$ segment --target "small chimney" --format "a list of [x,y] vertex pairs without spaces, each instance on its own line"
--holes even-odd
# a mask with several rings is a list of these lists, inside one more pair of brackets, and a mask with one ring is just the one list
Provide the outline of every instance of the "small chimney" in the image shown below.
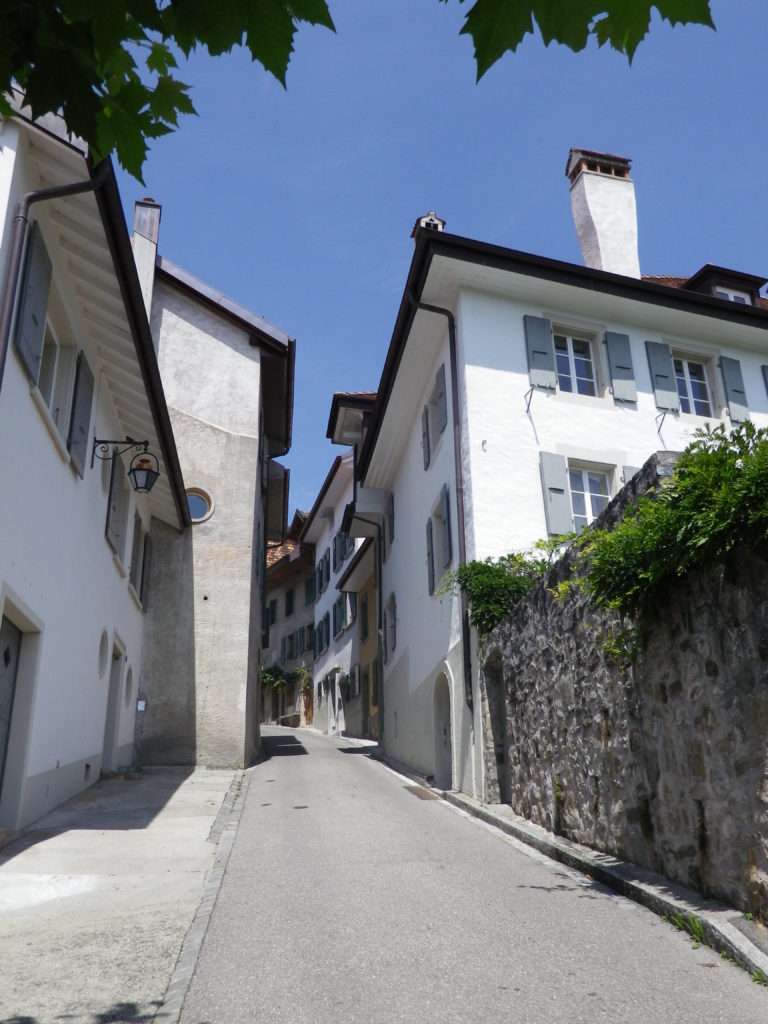
[[148,319],[150,317],[161,214],[162,207],[149,196],[135,203],[133,246],[133,253]]
[[641,277],[638,254],[637,219],[634,184],[630,176],[630,160],[620,156],[571,148],[565,173],[570,181],[571,208],[584,262],[589,267],[637,278]]
[[437,231],[443,231],[446,222],[437,216],[433,209],[425,215],[417,219],[411,234],[411,238],[415,238],[418,232],[422,228]]

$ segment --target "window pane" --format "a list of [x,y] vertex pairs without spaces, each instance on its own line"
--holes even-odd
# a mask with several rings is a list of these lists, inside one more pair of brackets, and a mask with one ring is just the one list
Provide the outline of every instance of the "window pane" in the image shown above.
[[607,477],[604,474],[600,473],[588,472],[588,482],[590,493],[597,495],[608,495]]

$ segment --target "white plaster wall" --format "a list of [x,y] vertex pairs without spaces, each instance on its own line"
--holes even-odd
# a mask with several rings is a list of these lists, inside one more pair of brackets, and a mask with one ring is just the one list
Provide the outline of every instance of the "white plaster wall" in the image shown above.
[[[767,357],[728,345],[728,325],[723,326],[723,345],[701,342],[694,331],[689,335],[669,334],[631,322],[600,319],[599,296],[595,295],[595,318],[591,323],[568,315],[568,309],[543,309],[510,299],[465,290],[458,304],[458,329],[465,360],[466,396],[465,459],[469,469],[470,511],[467,534],[469,560],[528,549],[536,540],[547,536],[539,462],[540,451],[557,453],[583,461],[619,467],[614,480],[614,491],[621,488],[620,469],[625,465],[640,467],[655,450],[682,450],[706,419],[691,414],[667,415],[659,434],[656,418],[661,416],[655,404],[644,341],[664,341],[681,350],[709,354],[714,363],[721,353],[740,359],[751,417],[757,425],[768,426],[768,402],[760,368]],[[548,317],[555,322],[595,329],[601,337],[605,329],[629,334],[638,393],[638,403],[616,403],[606,386],[611,382],[603,343],[594,346],[599,358],[598,374],[606,388],[600,398],[535,391],[526,414],[526,395],[529,390],[523,319],[525,313]],[[728,425],[721,373],[715,367],[713,397],[717,420]]]
[[[131,493],[124,567],[118,565],[104,536],[108,497],[102,486],[101,465],[87,466],[83,480],[72,470],[65,447],[53,437],[45,416],[34,399],[27,376],[13,346],[8,354],[0,401],[0,478],[11,483],[0,504],[0,610],[29,631],[23,642],[15,711],[28,704],[32,723],[20,736],[21,724],[14,715],[9,756],[24,781],[15,793],[4,792],[0,811],[0,825],[22,825],[99,778],[109,684],[109,658],[103,677],[99,671],[99,646],[102,633],[106,631],[110,656],[114,637],[120,639],[126,654],[121,685],[117,742],[120,763],[130,763],[144,618],[128,587],[127,569],[130,557],[134,514],[137,500],[146,529],[150,524],[144,499]],[[100,371],[99,355],[86,336],[74,328],[78,318],[68,295],[61,293],[61,306],[79,347],[83,348],[96,379],[90,436],[115,437],[125,433],[117,420]],[[18,162],[12,192],[18,194],[35,186]],[[55,245],[48,244],[54,264],[54,282],[63,281],[62,266]],[[125,682],[128,667],[132,668],[133,692],[126,705]],[[0,144],[6,145],[10,133],[7,125]],[[85,762],[92,764],[89,780],[85,779]]]
[[[452,595],[429,595],[427,566],[426,523],[445,483],[449,490],[453,569],[458,563],[458,531],[448,335],[446,331],[436,357],[425,379],[422,399],[410,427],[410,438],[392,483],[395,507],[395,537],[382,570],[382,595],[385,606],[391,592],[395,592],[397,608],[397,645],[384,667],[384,744],[388,755],[429,775],[435,770],[434,721],[434,687],[441,672],[446,672],[451,691],[454,780],[472,792],[471,739],[471,718],[464,699],[459,601]],[[439,365],[445,364],[449,422],[441,435],[431,439],[430,466],[424,470],[421,433],[421,411],[431,395]]]
[[157,277],[153,295],[151,324],[153,337],[158,340],[158,358],[166,399],[169,406],[234,433],[258,437],[259,430],[260,349],[250,344],[247,332]]

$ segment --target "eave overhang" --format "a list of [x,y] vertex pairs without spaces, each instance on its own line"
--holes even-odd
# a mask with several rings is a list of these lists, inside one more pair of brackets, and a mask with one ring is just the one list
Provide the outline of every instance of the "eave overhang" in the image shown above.
[[58,285],[71,299],[70,305],[78,320],[77,329],[90,339],[100,359],[98,364],[124,435],[148,441],[150,449],[158,456],[160,476],[148,499],[150,514],[181,529],[191,522],[174,438],[112,164],[109,158],[94,168],[82,141],[68,134],[61,118],[49,116],[38,122],[28,119],[19,103],[18,124],[27,133],[28,151],[40,188],[59,186],[90,178],[100,180],[94,191],[41,203],[33,215],[45,217],[53,229],[58,250],[68,276]]
[[337,581],[336,590],[351,593],[360,593],[374,574],[375,568],[375,546],[372,538],[367,538],[355,554],[344,572]]

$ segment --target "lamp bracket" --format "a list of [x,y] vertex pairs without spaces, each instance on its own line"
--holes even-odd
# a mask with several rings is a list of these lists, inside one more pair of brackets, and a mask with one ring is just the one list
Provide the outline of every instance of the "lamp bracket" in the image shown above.
[[91,468],[93,467],[95,459],[110,460],[133,449],[138,453],[147,454],[149,446],[149,441],[136,441],[129,437],[117,440],[94,439],[92,451]]

